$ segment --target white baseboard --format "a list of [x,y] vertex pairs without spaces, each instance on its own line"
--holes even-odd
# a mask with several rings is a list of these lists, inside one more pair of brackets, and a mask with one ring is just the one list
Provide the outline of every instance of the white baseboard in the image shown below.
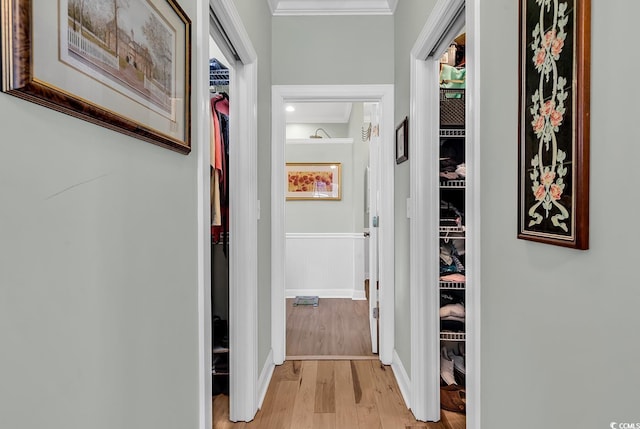
[[366,300],[366,294],[364,290],[356,290],[354,291],[353,292],[352,299],[355,300]]
[[352,289],[287,289],[285,292],[285,298],[294,298],[297,296],[317,296],[320,298],[344,298],[356,300],[366,300],[366,296],[364,291],[356,291]]
[[275,368],[273,353],[271,349],[266,359],[262,370],[258,380],[258,410],[262,407],[263,402]]
[[408,409],[412,408],[411,407],[410,399],[411,385],[411,381],[404,367],[400,358],[395,349],[394,348],[393,354],[393,358],[391,366],[403,398]]

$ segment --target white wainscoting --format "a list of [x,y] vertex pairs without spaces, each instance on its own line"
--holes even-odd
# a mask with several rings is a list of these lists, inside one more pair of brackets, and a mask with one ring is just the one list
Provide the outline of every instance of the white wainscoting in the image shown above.
[[285,291],[286,297],[304,296],[309,295],[324,298],[349,298],[357,300],[366,300],[364,288],[364,235],[352,233],[286,233],[286,280]]

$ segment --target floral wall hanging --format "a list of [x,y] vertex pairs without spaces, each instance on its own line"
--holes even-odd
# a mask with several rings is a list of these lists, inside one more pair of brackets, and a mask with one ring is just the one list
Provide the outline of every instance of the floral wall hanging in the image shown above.
[[590,11],[590,0],[520,0],[519,103],[519,139],[518,238],[580,249],[588,249],[589,203],[589,157]]

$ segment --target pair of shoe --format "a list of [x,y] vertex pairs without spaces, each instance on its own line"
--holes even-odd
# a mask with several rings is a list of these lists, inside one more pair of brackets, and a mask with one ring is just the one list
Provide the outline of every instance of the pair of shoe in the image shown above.
[[464,388],[460,386],[456,385],[450,385],[448,386],[442,386],[440,390],[440,394],[441,408],[448,411],[465,413],[466,409],[466,394]]

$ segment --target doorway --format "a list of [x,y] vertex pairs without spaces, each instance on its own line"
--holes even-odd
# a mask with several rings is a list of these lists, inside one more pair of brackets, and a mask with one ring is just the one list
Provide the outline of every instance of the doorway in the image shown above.
[[200,238],[198,256],[200,268],[199,319],[202,331],[200,336],[201,364],[201,427],[210,426],[206,418],[211,408],[212,345],[211,324],[212,318],[211,297],[211,197],[210,126],[211,120],[209,84],[209,75],[202,70],[209,70],[209,44],[216,44],[228,62],[229,74],[228,93],[233,96],[229,103],[229,211],[234,214],[229,218],[228,237],[228,275],[229,377],[230,421],[250,421],[258,410],[257,339],[257,240],[258,205],[256,172],[257,161],[257,55],[232,1],[209,1],[207,10],[203,12],[200,28],[208,28],[207,34],[201,34],[202,42],[199,46],[198,60],[208,64],[197,64],[203,84],[200,99],[198,153],[199,234]]
[[377,111],[377,103],[336,101],[330,102],[299,102],[286,104],[286,137],[285,152],[287,180],[287,192],[285,224],[286,232],[286,360],[328,359],[377,359],[377,343],[373,349],[369,318],[369,305],[365,291],[365,241],[365,229],[368,225],[367,171],[370,163],[370,147],[377,147],[379,136],[368,130],[380,128],[378,118],[371,115]]
[[[422,120],[411,121],[410,140],[425,142],[424,146],[416,144],[411,169],[411,197],[414,202],[415,212],[410,225],[412,233],[411,252],[412,351],[412,384],[411,407],[417,419],[427,421],[438,421],[441,417],[441,338],[449,339],[441,330],[441,289],[447,289],[441,280],[439,261],[441,242],[438,231],[442,231],[441,214],[442,188],[438,174],[442,131],[440,114],[440,60],[454,38],[464,30],[467,36],[465,48],[466,66],[466,98],[462,131],[467,172],[464,189],[465,261],[464,299],[465,303],[465,333],[460,335],[466,350],[466,428],[479,428],[480,390],[479,360],[480,330],[480,206],[479,143],[478,139],[479,121],[479,70],[478,41],[479,29],[477,23],[479,0],[439,0],[429,17],[411,52],[411,115]],[[427,261],[418,265],[415,261]]]
[[383,364],[391,364],[393,352],[394,337],[394,291],[393,256],[394,226],[393,183],[394,150],[393,109],[393,85],[318,85],[316,86],[273,86],[272,91],[272,341],[275,364],[283,364],[286,354],[286,244],[285,201],[286,177],[285,166],[286,162],[285,151],[286,138],[285,109],[287,103],[302,102],[339,102],[348,101],[377,102],[380,107],[380,144],[371,153],[372,158],[380,159],[378,171],[379,177],[376,200],[380,203],[375,214],[377,218],[375,232],[379,242],[379,315],[379,357]]

